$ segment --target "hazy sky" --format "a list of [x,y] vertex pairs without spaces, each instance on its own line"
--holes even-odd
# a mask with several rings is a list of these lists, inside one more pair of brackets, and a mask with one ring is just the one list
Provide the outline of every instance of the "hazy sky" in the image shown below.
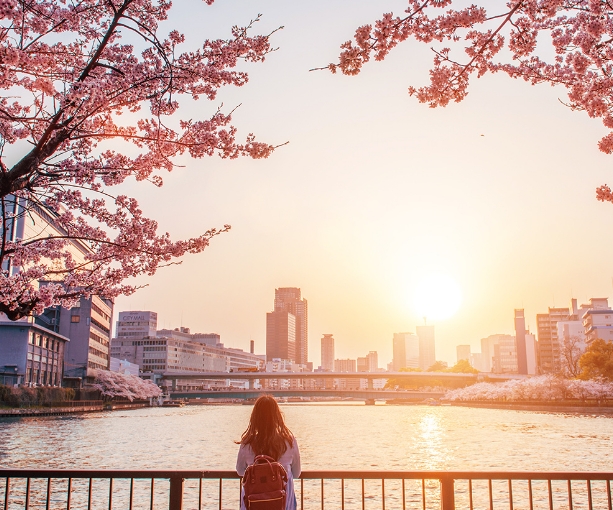
[[[266,160],[184,159],[159,190],[143,182],[129,187],[147,213],[176,238],[198,235],[210,227],[232,224],[232,231],[215,239],[203,254],[185,257],[183,265],[162,269],[155,276],[138,280],[149,287],[116,301],[116,310],[139,309],[158,311],[160,327],[188,326],[194,331],[219,333],[225,345],[248,349],[249,339],[255,339],[257,353],[265,350],[265,313],[272,310],[275,287],[298,286],[309,303],[309,359],[319,366],[321,334],[334,333],[337,358],[356,357],[376,349],[382,368],[391,360],[393,332],[413,331],[422,321],[411,300],[420,277],[435,272],[456,280],[464,298],[455,316],[436,323],[436,358],[455,363],[455,345],[470,344],[479,352],[480,339],[493,333],[513,333],[513,308],[525,308],[528,325],[535,331],[535,315],[552,306],[567,306],[570,298],[610,297],[613,286],[613,205],[596,202],[595,187],[613,180],[613,159],[597,151],[597,141],[606,133],[600,122],[564,107],[565,90],[547,86],[533,87],[500,75],[475,80],[464,102],[433,111],[407,95],[407,86],[427,84],[432,55],[428,45],[402,44],[383,62],[370,62],[357,78],[308,70],[336,60],[340,44],[352,36],[356,26],[373,21],[386,11],[400,12],[407,3],[397,0],[333,0],[301,2],[217,0],[211,8],[198,0],[180,0],[164,29],[177,28],[187,35],[186,47],[199,45],[204,38],[228,37],[232,24],[244,25],[259,13],[264,15],[256,30],[264,34],[281,25],[286,27],[272,38],[278,49],[263,64],[249,65],[250,83],[239,89],[224,89],[216,102],[187,102],[179,118],[206,118],[222,103],[227,111],[241,103],[233,118],[242,137],[253,131],[259,139],[275,144],[290,142]],[[440,296],[441,307],[450,299],[444,292]]]

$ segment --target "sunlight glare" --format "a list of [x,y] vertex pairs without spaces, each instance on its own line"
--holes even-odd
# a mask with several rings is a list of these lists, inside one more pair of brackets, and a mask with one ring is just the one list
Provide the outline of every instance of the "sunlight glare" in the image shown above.
[[424,276],[418,283],[413,294],[413,309],[421,317],[425,317],[429,320],[443,320],[452,317],[458,310],[462,301],[462,295],[460,287],[454,279],[444,274],[433,273]]

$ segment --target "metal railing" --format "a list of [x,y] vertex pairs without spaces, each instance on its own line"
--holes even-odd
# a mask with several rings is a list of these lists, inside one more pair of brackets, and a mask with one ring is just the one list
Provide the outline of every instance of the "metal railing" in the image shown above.
[[[460,471],[304,471],[299,479],[294,482],[298,509],[303,510],[333,508],[363,510],[410,509],[421,510],[436,509],[448,510],[549,509],[587,510],[604,509],[612,510],[611,482],[613,473],[579,472],[486,472]],[[34,470],[0,469],[0,510],[57,509],[73,510],[124,509],[174,510],[238,509],[240,498],[240,478],[234,471],[140,470]]]

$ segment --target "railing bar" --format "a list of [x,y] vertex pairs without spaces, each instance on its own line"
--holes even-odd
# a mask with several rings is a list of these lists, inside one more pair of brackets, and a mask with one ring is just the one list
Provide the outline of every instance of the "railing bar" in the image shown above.
[[72,478],[68,478],[67,495],[67,510],[70,510],[71,504],[71,498],[72,482]]
[[[199,493],[198,506],[198,510],[202,510],[202,477],[200,477],[199,482]],[[241,497],[242,495],[241,486],[242,484],[240,479],[239,481],[239,507],[241,504]]]
[[131,478],[130,485],[130,489],[129,506],[129,510],[132,510],[133,506],[133,494],[134,482],[134,478]]
[[426,479],[422,478],[422,504],[423,510],[426,510],[426,501],[425,484],[425,480]]
[[513,510],[513,499],[512,484],[512,480],[510,479],[508,480],[509,498],[509,506],[510,510]]
[[300,479],[301,485],[301,510],[304,510],[304,479],[302,478]]
[[344,510],[345,506],[344,489],[344,479],[341,479],[341,510]]
[[221,478],[219,478],[219,510],[222,510],[223,492],[223,479]]
[[10,487],[10,477],[7,476],[6,478],[5,493],[4,510],[8,510],[8,506]]
[[364,479],[363,477],[361,481],[362,495],[362,510],[365,510],[365,484]]
[[532,480],[530,479],[528,480],[529,492],[530,510],[533,510],[533,497],[532,484]]
[[572,486],[570,478],[567,482],[568,492],[568,500],[569,510],[573,510],[573,505],[572,490]]
[[109,481],[109,504],[108,509],[111,510],[112,510],[112,505],[113,487],[113,478],[110,478]]
[[382,510],[385,510],[385,480],[384,478],[381,480],[382,484]]
[[593,509],[592,497],[591,482],[590,480],[587,480],[588,501],[588,509],[591,510]]
[[406,510],[406,503],[405,498],[406,500],[405,485],[405,480],[403,477],[402,482],[402,506],[403,510]]
[[553,507],[552,485],[551,479],[549,479],[547,480],[548,484],[548,490],[549,504],[549,508],[550,510],[554,510]]
[[321,482],[321,509],[324,510],[324,480],[322,477]]
[[469,498],[470,510],[474,510],[473,507],[473,498],[472,483],[472,479],[470,479],[468,480],[469,488]]
[[28,510],[29,506],[30,490],[30,479],[28,476],[26,484],[26,493],[25,506],[25,510]]
[[[92,500],[92,492],[93,484],[93,480],[90,476],[89,480],[88,489],[88,510],[91,510]],[[130,509],[131,510],[131,506]]]
[[611,487],[610,480],[606,480],[607,495],[608,505],[608,510],[613,510],[612,506],[611,491]]
[[489,495],[489,509],[492,510],[493,510],[493,504],[492,485],[492,479],[490,478],[488,479]]
[[46,510],[49,510],[50,506],[51,485],[51,478],[48,478],[47,481],[47,488],[46,503],[46,507],[45,505]]
[[151,478],[151,482],[150,501],[150,510],[153,510],[154,502],[154,478]]

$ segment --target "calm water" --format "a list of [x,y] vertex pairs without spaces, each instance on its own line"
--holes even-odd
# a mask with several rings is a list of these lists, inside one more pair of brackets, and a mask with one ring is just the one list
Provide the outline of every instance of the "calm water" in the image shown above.
[[[303,469],[336,469],[401,470],[405,469],[510,470],[613,470],[613,417],[451,407],[321,404],[282,404],[286,421],[298,440],[301,451]],[[126,469],[147,468],[233,470],[238,447],[232,442],[239,438],[248,421],[252,406],[195,406],[180,408],[157,408],[99,413],[78,416],[0,420],[0,465],[4,467],[39,468],[110,468]]]

